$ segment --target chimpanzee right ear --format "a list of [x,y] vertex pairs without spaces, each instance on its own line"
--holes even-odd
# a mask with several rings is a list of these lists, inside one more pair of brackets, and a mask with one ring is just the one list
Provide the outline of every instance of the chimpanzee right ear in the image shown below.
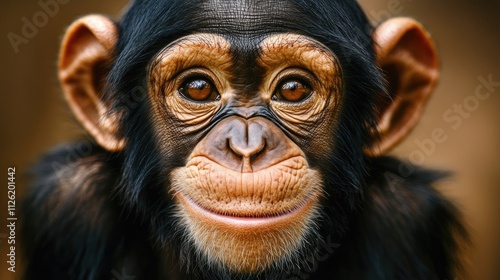
[[381,137],[364,150],[365,154],[374,157],[385,154],[407,136],[417,123],[437,82],[439,75],[439,67],[437,51],[431,38],[421,24],[411,18],[394,18],[388,20],[377,27],[373,35],[378,63],[388,80],[388,96],[385,96],[377,106],[378,119],[377,134]]
[[106,78],[106,70],[113,58],[113,51],[118,39],[118,29],[116,24],[108,18],[100,15],[91,15],[76,20],[68,29],[63,40],[59,60],[59,77],[65,97],[77,119],[102,147],[111,152],[123,150],[125,140],[118,135],[119,124],[119,116],[115,113],[109,114],[109,106],[103,98],[104,83]]

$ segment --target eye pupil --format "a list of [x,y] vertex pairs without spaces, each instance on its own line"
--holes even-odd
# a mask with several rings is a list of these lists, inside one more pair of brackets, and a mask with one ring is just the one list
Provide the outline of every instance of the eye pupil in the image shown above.
[[193,100],[198,101],[216,100],[219,97],[211,82],[201,78],[197,78],[187,81],[180,89],[181,93],[186,97]]
[[306,98],[310,95],[311,91],[310,87],[305,83],[295,80],[290,80],[281,84],[281,85],[278,91],[278,98],[285,101],[296,102],[300,101]]

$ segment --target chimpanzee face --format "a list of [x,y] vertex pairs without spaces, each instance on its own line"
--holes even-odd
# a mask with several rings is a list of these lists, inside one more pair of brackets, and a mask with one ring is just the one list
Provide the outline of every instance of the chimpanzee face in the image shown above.
[[[162,143],[180,143],[189,138],[195,138],[197,143],[186,160],[185,166],[175,169],[171,175],[172,186],[165,189],[173,194],[178,206],[177,214],[190,239],[207,258],[227,265],[231,270],[258,271],[292,255],[303,245],[305,236],[315,229],[319,200],[323,193],[323,181],[319,171],[310,166],[308,159],[316,154],[328,154],[334,149],[333,133],[324,134],[335,129],[335,121],[338,117],[342,97],[340,73],[335,55],[320,43],[308,37],[294,34],[277,34],[266,37],[257,44],[252,40],[231,41],[213,34],[194,34],[177,40],[162,51],[152,64],[148,89],[152,106],[152,118],[158,130],[155,137],[162,154],[175,154],[177,146]],[[269,240],[276,242],[275,250],[269,251]],[[310,143],[306,148],[299,148],[305,143]]]

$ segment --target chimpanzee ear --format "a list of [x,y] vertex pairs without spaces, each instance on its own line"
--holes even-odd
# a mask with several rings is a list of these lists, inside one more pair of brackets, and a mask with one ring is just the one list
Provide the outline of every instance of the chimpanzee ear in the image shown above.
[[113,58],[112,53],[118,37],[117,25],[111,20],[103,16],[97,15],[90,15],[77,20],[68,28],[62,43],[59,60],[59,77],[67,101],[76,117],[84,127],[102,147],[110,151],[120,151],[124,145],[124,141],[118,134],[118,115],[109,113],[109,106],[103,98],[103,89],[106,77],[106,70]]
[[369,147],[365,149],[365,154],[372,156],[379,156],[389,151],[408,135],[418,121],[429,98],[437,82],[439,74],[437,53],[434,45],[430,37],[422,26],[413,19],[405,18],[395,18],[382,23],[375,31],[373,36],[379,65],[386,76],[388,84],[388,92],[390,96],[380,102],[377,107],[378,117],[377,131],[380,137]]

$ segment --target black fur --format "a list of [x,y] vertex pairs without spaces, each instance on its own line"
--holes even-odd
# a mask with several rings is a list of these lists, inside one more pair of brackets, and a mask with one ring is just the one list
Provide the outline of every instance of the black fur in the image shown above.
[[[94,144],[90,155],[72,161],[72,154],[76,149],[76,143],[69,146],[64,146],[53,152],[40,163],[36,171],[38,180],[24,206],[22,235],[26,259],[25,279],[39,279],[41,274],[47,279],[110,279],[123,272],[138,279],[200,279],[226,279],[214,272],[193,270],[188,273],[171,270],[180,268],[177,264],[166,269],[156,242],[151,238],[147,224],[125,210],[116,193],[119,166],[115,158]],[[393,158],[381,158],[370,161],[363,202],[345,217],[351,221],[340,239],[335,232],[329,232],[318,246],[318,253],[305,261],[310,267],[283,271],[278,279],[453,279],[457,268],[457,240],[466,236],[456,208],[429,185],[442,177],[442,173],[418,169],[406,178],[399,175],[398,169],[403,165],[410,168],[414,167]],[[85,179],[70,187],[71,194],[61,200],[62,187],[68,187],[62,180],[72,177],[79,166],[84,167]],[[81,191],[86,183],[85,192]]]
[[[169,152],[161,153],[156,145],[153,132],[155,125],[149,117],[150,106],[146,90],[146,77],[152,58],[172,41],[185,35],[200,32],[219,33],[244,49],[267,34],[282,32],[292,32],[307,35],[323,43],[336,55],[341,66],[345,96],[338,128],[331,137],[336,149],[327,155],[307,154],[309,162],[323,174],[328,197],[324,199],[320,230],[321,236],[309,241],[313,247],[298,269],[270,270],[253,279],[453,279],[456,267],[457,238],[466,236],[455,207],[432,188],[431,184],[441,177],[441,173],[420,170],[392,158],[368,159],[361,150],[373,140],[368,131],[375,126],[375,104],[385,92],[383,75],[376,66],[371,38],[372,28],[356,1],[334,0],[305,1],[301,0],[277,1],[214,1],[145,0],[134,2],[119,23],[120,33],[115,62],[110,68],[105,97],[115,110],[122,112],[121,132],[127,141],[127,148],[122,153],[110,153],[89,142],[80,142],[57,149],[44,158],[35,171],[35,184],[24,204],[22,237],[26,258],[26,279],[110,279],[124,272],[139,279],[225,279],[246,277],[241,275],[230,275],[208,267],[189,250],[189,244],[184,244],[172,214],[173,205],[163,186],[169,185],[168,175],[173,168],[182,166],[194,143],[181,139],[169,142]],[[415,169],[406,176],[400,176],[400,165]],[[88,145],[88,152],[80,153],[78,145]]]

